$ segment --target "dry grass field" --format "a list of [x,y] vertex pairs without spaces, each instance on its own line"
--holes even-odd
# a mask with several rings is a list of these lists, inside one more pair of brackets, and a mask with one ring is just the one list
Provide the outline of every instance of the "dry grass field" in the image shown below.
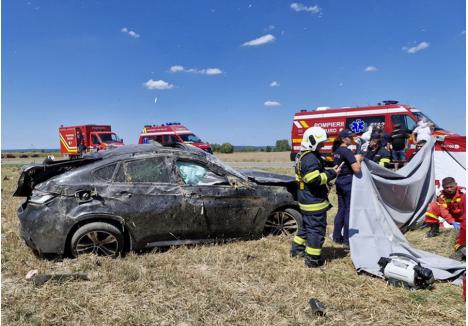
[[[270,237],[252,241],[233,242],[225,244],[171,248],[167,251],[138,254],[132,253],[122,259],[111,259],[89,256],[55,262],[36,258],[19,237],[16,210],[22,199],[12,197],[20,170],[19,166],[2,166],[2,231],[1,235],[2,281],[2,322],[6,325],[312,325],[465,325],[465,304],[461,296],[461,288],[447,283],[436,283],[432,290],[409,291],[405,289],[386,286],[383,280],[356,273],[351,261],[339,245],[333,245],[327,238],[325,245],[328,261],[324,269],[307,269],[301,260],[289,258],[290,239],[283,237]],[[449,231],[434,239],[424,239],[424,230],[409,232],[408,237],[417,247],[449,256],[454,235]],[[35,286],[24,278],[30,269],[39,269],[41,273],[89,272],[90,281],[49,282],[42,286]],[[324,317],[313,316],[307,303],[310,298],[316,298],[326,305],[328,314]],[[332,210],[329,215],[330,223],[336,210]],[[337,199],[331,195],[332,203]]]
[[216,153],[216,156],[223,161],[228,162],[290,162],[290,152],[237,152],[239,153],[226,154],[220,153]]

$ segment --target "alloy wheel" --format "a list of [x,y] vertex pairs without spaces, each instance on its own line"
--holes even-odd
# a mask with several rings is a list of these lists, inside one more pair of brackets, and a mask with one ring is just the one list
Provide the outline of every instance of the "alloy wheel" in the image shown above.
[[297,223],[293,216],[286,212],[282,211],[280,212],[276,212],[272,215],[269,218],[266,222],[264,232],[267,235],[294,235],[298,228]]
[[78,240],[76,244],[75,250],[78,255],[83,254],[90,253],[102,256],[115,256],[119,249],[119,243],[116,237],[112,234],[106,231],[100,230],[96,231],[91,231],[81,236]]

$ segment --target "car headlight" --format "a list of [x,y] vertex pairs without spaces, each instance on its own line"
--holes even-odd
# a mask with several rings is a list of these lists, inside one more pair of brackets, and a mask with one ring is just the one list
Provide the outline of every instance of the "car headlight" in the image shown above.
[[52,199],[56,197],[56,195],[55,194],[43,193],[33,193],[30,199],[29,198],[30,203],[37,204],[41,204],[41,205],[46,203]]

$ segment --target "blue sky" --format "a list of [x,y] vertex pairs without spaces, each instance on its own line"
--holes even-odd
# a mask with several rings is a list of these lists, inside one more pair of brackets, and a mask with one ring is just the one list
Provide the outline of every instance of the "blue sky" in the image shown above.
[[58,126],[87,123],[108,124],[128,143],[136,143],[143,125],[177,121],[183,123],[204,140],[217,143],[230,142],[236,145],[272,145],[278,139],[289,139],[293,114],[303,108],[370,105],[386,99],[394,99],[421,109],[442,127],[465,135],[465,1],[417,1],[413,0],[329,1],[80,1],[4,0],[2,7],[2,148],[58,148]]

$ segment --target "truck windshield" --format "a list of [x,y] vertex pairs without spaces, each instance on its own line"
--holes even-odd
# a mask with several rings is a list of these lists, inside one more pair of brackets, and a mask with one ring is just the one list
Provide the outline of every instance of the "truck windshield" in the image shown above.
[[434,125],[434,130],[443,130],[443,128],[441,128],[436,124],[427,116],[424,113],[420,112],[412,112],[416,117],[418,120],[418,121],[422,120],[430,123]]
[[193,134],[179,134],[179,137],[185,142],[192,142],[196,143],[201,142],[203,141],[195,135]]
[[106,143],[119,142],[121,141],[115,133],[100,133],[99,136],[102,142]]

